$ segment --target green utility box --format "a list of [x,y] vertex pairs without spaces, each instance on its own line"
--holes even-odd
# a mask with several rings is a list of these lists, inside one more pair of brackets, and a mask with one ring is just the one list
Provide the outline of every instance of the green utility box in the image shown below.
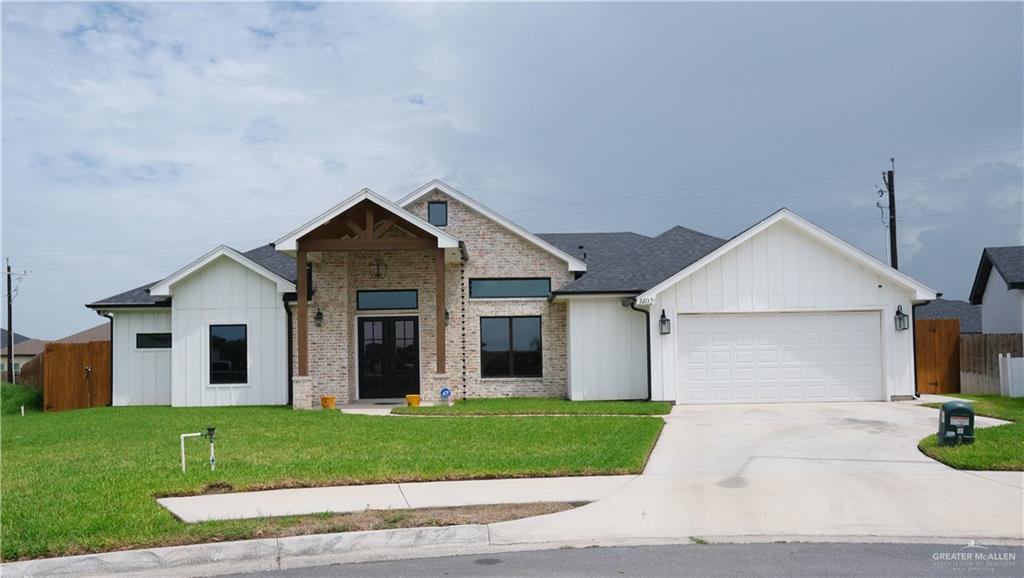
[[968,403],[961,401],[951,401],[943,404],[940,413],[938,436],[938,446],[944,446],[966,444],[972,444],[974,440],[974,423],[975,415],[972,406]]

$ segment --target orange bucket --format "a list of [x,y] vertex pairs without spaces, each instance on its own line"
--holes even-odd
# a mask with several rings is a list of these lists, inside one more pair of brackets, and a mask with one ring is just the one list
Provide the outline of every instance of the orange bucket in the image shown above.
[[322,409],[329,410],[335,409],[336,403],[336,396],[322,396],[320,399]]
[[406,401],[408,406],[415,407],[420,406],[420,395],[410,394],[405,396]]

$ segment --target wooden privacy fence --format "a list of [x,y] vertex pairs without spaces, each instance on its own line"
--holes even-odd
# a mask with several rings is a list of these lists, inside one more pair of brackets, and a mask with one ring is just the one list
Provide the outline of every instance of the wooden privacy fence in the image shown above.
[[960,366],[960,328],[958,319],[915,319],[915,361],[917,373],[916,387],[919,394],[959,393],[961,389]]
[[999,354],[1009,354],[1013,357],[1024,357],[1024,336],[1017,334],[964,334],[960,336],[960,380],[962,393],[1000,394]]
[[60,411],[110,405],[112,400],[111,357],[111,343],[107,341],[95,341],[84,343],[48,343],[41,355],[43,396],[44,411]]
[[18,380],[19,383],[37,388],[41,388],[43,377],[42,371],[43,365],[43,354],[38,354],[26,363],[22,365]]

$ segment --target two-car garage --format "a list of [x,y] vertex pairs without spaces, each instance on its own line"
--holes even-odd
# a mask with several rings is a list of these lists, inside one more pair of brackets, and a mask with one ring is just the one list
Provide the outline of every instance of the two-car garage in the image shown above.
[[[784,209],[698,257],[687,253],[687,245],[657,247],[650,251],[649,271],[636,282],[647,286],[638,294],[607,296],[594,295],[596,282],[586,287],[592,294],[559,296],[568,300],[569,395],[573,399],[636,399],[647,392],[651,400],[667,400],[682,404],[728,404],[881,401],[911,398],[915,393],[913,305],[936,298],[933,290]],[[648,347],[637,349],[637,341],[646,320]],[[670,274],[668,262],[684,264]],[[621,286],[624,281],[610,276],[610,284]]]
[[677,401],[690,404],[843,401],[870,401],[886,399],[882,371],[880,311],[840,311],[836,312],[800,312],[745,314],[682,314],[678,316],[678,335]]

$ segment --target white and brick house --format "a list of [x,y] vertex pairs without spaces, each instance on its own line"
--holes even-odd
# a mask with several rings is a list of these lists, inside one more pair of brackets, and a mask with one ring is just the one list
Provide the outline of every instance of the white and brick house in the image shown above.
[[113,321],[114,405],[162,404],[175,406],[289,404],[300,410],[319,407],[321,396],[334,396],[339,404],[420,394],[429,404],[446,388],[457,398],[512,396],[567,397],[573,399],[654,399],[690,403],[885,400],[914,394],[913,329],[898,318],[915,304],[936,298],[934,292],[784,209],[727,241],[678,226],[654,237],[630,233],[533,234],[444,183],[434,180],[395,203],[365,189],[273,242],[244,253],[221,246],[164,279],[87,305]]

